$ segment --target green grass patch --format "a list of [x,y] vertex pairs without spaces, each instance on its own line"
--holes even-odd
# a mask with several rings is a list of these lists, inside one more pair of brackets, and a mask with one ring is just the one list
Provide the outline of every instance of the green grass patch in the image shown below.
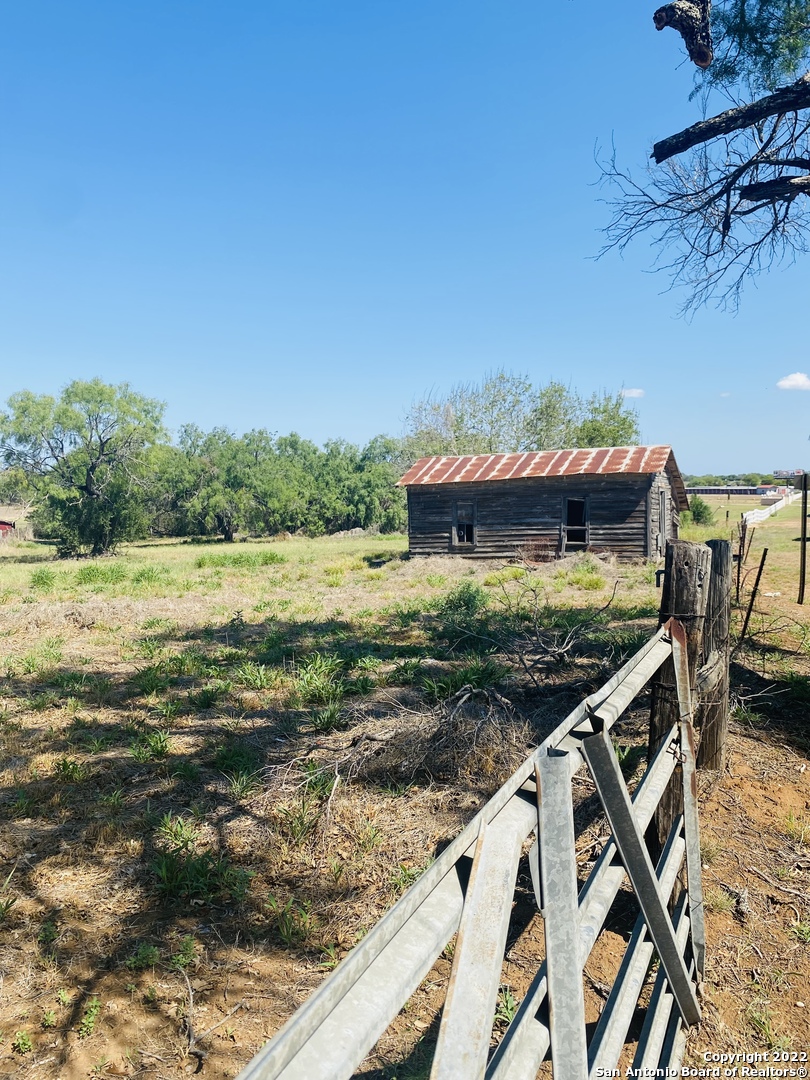
[[194,563],[198,569],[209,567],[214,568],[245,569],[250,570],[286,562],[286,557],[272,550],[264,551],[238,551],[218,553],[207,553],[199,556]]

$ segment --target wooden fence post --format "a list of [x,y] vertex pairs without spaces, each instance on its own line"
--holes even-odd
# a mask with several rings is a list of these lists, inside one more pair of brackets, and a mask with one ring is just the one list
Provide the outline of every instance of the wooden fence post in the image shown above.
[[[702,645],[705,614],[709,588],[709,574],[712,552],[705,544],[685,541],[671,541],[666,544],[665,571],[659,617],[659,625],[673,617],[682,622],[686,636],[686,649],[689,668],[690,688],[694,688],[697,667]],[[679,719],[674,663],[671,657],[662,665],[657,679],[653,682],[648,753],[649,761],[664,738]],[[675,818],[682,810],[682,779],[677,769],[657,809],[646,837],[654,863],[660,855]]]
[[716,540],[706,541],[712,555],[703,642],[704,663],[697,673],[697,683],[702,721],[697,768],[723,771],[725,765],[729,702],[729,643],[732,576],[732,553],[730,541]]

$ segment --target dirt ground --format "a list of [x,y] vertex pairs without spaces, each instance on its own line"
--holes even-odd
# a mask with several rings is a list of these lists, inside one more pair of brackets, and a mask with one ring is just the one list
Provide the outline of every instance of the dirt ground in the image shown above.
[[[457,832],[531,748],[653,631],[658,600],[651,568],[574,561],[539,569],[543,609],[550,619],[592,618],[618,589],[609,611],[592,625],[583,654],[544,668],[539,687],[516,671],[508,656],[467,657],[452,634],[479,589],[497,613],[502,592],[522,586],[513,570],[450,559],[406,560],[402,537],[244,545],[137,544],[110,561],[55,562],[41,545],[7,543],[0,552],[0,1035],[0,1077],[234,1076]],[[757,530],[748,565],[770,544],[750,639],[734,657],[734,712],[726,775],[702,777],[701,817],[708,942],[702,1025],[689,1038],[687,1061],[699,1064],[705,1052],[810,1051],[810,730],[806,620],[794,601],[796,511]],[[426,1078],[451,960],[452,944],[357,1074],[372,1080]],[[544,942],[527,868],[521,865],[493,1044],[534,973]],[[472,748],[463,725],[446,738],[447,702],[459,687],[458,677],[496,686],[515,706],[505,732]],[[635,914],[623,891],[586,968],[588,1021],[596,1022]],[[646,700],[614,730],[614,740],[631,748],[645,742]],[[593,817],[580,837],[581,870],[593,859],[604,826]]]

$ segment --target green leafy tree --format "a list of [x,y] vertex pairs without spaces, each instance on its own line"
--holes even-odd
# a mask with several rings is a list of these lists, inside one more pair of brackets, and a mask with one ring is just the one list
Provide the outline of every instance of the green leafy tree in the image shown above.
[[[253,451],[244,438],[237,437],[223,428],[215,428],[207,435],[194,425],[187,425],[181,430],[179,445],[187,460],[190,488],[182,506],[188,518],[199,523],[198,533],[211,532],[221,534],[226,541],[233,542],[237,530],[251,526],[254,514],[253,479],[251,473],[261,462],[262,453],[254,446]],[[272,444],[268,437],[266,453],[272,452]]]
[[575,391],[555,379],[537,388],[525,377],[512,375],[501,370],[486,376],[480,384],[457,384],[444,399],[431,395],[414,403],[405,418],[405,432],[402,442],[403,464],[407,465],[420,457],[439,454],[454,455],[517,452],[585,446],[629,445],[639,441],[638,417],[621,396],[603,391],[584,399]]
[[149,448],[163,438],[163,404],[134,392],[127,384],[112,386],[98,380],[70,382],[58,398],[24,391],[12,395],[0,420],[0,453],[7,467],[21,471],[38,498],[34,521],[42,531],[58,540],[61,553],[72,554],[87,550],[93,555],[105,554],[122,541],[142,535],[147,524],[144,512],[145,467]]
[[637,413],[628,407],[621,393],[612,394],[602,391],[591,396],[584,404],[581,411],[582,418],[577,427],[572,445],[580,447],[599,447],[633,445],[639,441],[640,435]]

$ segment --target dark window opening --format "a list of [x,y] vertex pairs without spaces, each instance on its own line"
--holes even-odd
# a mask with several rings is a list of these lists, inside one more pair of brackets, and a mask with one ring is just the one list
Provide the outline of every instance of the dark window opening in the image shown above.
[[475,504],[471,502],[457,502],[455,510],[456,521],[454,529],[454,541],[456,545],[475,546]]
[[588,543],[587,499],[567,498],[565,502],[565,552],[573,550],[586,548]]

